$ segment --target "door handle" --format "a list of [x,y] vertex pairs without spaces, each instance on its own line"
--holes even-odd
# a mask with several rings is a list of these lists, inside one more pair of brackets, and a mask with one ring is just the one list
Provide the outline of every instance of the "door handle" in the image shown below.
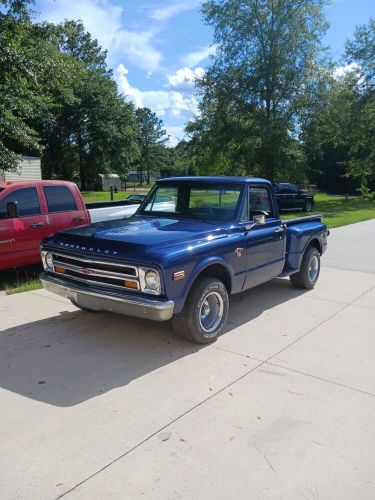
[[85,220],[84,219],[84,217],[82,216],[80,217],[76,217],[72,219],[74,221],[72,222],[77,222]]
[[30,226],[31,228],[35,228],[44,226],[45,224],[45,222],[41,222],[37,223],[31,223]]
[[280,234],[284,232],[284,228],[281,227],[276,229],[275,230],[274,232],[277,234]]

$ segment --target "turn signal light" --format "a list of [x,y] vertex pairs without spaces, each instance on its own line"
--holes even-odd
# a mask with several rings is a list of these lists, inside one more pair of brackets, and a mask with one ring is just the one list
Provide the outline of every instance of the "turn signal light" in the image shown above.
[[64,274],[66,273],[66,269],[62,267],[55,266],[54,271],[57,273]]
[[139,287],[138,282],[130,280],[126,280],[124,281],[124,285],[126,288],[137,289],[138,291]]

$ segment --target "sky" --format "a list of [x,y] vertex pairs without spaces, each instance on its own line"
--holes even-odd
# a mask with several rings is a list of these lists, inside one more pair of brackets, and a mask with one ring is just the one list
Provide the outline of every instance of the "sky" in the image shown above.
[[[210,56],[215,50],[212,38],[212,31],[203,21],[200,11],[202,0],[35,0],[38,19],[56,23],[68,19],[82,20],[86,28],[108,53],[107,61],[119,88],[137,107],[148,106],[162,119],[170,139],[169,144],[174,145],[184,137],[184,127],[187,121],[192,118],[197,111],[198,102],[194,87],[194,80],[203,74],[210,61]],[[329,47],[333,58],[339,63],[346,39],[351,38],[356,26],[367,23],[370,17],[375,17],[375,0],[333,0],[325,10],[330,26],[323,43]]]

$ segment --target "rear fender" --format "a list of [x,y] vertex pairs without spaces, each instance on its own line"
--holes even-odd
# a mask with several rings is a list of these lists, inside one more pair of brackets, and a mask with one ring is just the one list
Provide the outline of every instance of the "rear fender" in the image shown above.
[[324,253],[326,249],[328,232],[325,224],[315,221],[294,225],[287,228],[287,238],[286,261],[285,266],[283,271],[283,275],[288,275],[299,271],[302,261],[303,256],[307,248],[312,245],[316,247],[321,255]]

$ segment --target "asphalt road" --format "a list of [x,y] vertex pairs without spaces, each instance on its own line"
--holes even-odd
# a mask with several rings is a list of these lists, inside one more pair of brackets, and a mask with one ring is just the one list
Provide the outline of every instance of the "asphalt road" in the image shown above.
[[169,324],[159,324],[107,314],[90,314],[79,311],[67,301],[40,291],[0,298],[0,496],[2,500],[25,499],[202,499],[312,499],[369,500],[375,498],[375,334],[375,220],[332,231],[319,283],[312,292],[300,292],[291,287],[288,280],[276,280],[232,299],[229,321],[225,332],[214,345],[201,348],[176,339]]

